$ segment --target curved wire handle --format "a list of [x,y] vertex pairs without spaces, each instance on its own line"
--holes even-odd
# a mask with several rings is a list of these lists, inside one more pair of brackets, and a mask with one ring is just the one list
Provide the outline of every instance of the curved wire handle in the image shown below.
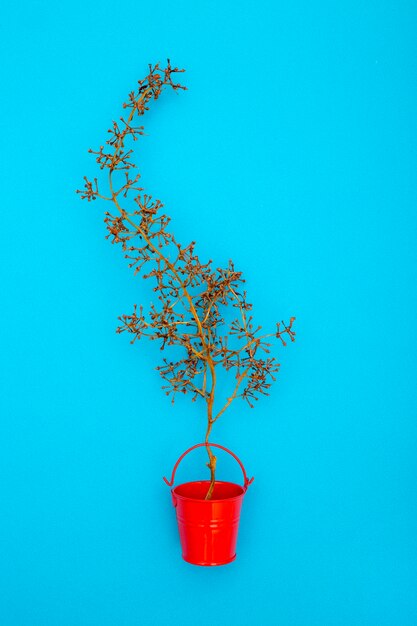
[[187,454],[193,450],[200,447],[215,447],[227,452],[237,461],[241,468],[243,474],[244,480],[244,485],[243,485],[245,492],[248,487],[253,481],[255,477],[248,478],[244,467],[241,461],[235,454],[225,447],[219,444],[211,443],[200,443],[191,447],[182,454],[179,458],[174,466],[171,477],[170,482],[167,478],[163,477],[164,482],[169,486],[173,486],[177,469],[180,463]]

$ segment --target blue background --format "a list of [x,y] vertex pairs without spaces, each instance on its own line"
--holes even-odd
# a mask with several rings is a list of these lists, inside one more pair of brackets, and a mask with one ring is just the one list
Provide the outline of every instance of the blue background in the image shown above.
[[[417,624],[416,564],[417,302],[416,4],[412,2],[174,2],[25,2],[3,8],[1,30],[2,202],[1,273],[1,417],[0,626],[252,625],[319,626],[347,625],[404,626]],[[199,253],[221,265],[231,258],[244,273],[257,322],[272,330],[275,320],[297,315],[297,344],[277,351],[282,368],[271,395],[251,410],[240,401],[215,425],[213,440],[233,448],[256,479],[244,500],[237,561],[223,568],[196,568],[181,561],[174,510],[162,479],[182,451],[203,438],[205,419],[202,407],[184,399],[172,408],[153,369],[161,357],[154,344],[129,345],[128,337],[115,335],[118,314],[130,313],[133,302],[149,302],[149,286],[129,272],[120,250],[104,239],[103,204],[82,202],[74,193],[84,174],[96,175],[95,161],[86,151],[103,143],[112,119],[118,119],[125,96],[147,72],[147,63],[167,59],[187,69],[185,94],[166,93],[144,120],[147,133],[137,151],[145,188],[164,202],[179,241],[197,240]],[[179,481],[201,477],[206,458],[197,452],[180,468]],[[222,477],[240,481],[238,467],[220,458]]]

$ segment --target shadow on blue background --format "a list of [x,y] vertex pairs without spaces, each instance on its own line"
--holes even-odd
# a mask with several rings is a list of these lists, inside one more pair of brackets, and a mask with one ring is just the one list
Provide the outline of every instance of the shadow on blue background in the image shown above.
[[[112,3],[25,3],[4,9],[2,21],[2,183],[1,432],[0,626],[115,626],[176,624],[406,626],[416,624],[416,287],[416,9],[412,2],[272,3]],[[237,561],[223,568],[197,568],[182,562],[169,490],[162,481],[181,452],[204,437],[203,408],[183,401],[172,407],[161,391],[155,367],[160,355],[153,345],[130,346],[127,337],[114,334],[118,316],[149,297],[146,285],[129,271],[120,251],[104,240],[103,205],[82,203],[74,194],[84,175],[95,176],[95,163],[86,149],[101,145],[125,98],[151,63],[168,58],[186,69],[186,93],[164,95],[144,121],[147,133],[137,151],[145,188],[164,202],[180,241],[197,240],[200,255],[222,265],[231,257],[244,273],[256,321],[272,329],[276,320],[297,316],[297,344],[278,352],[282,368],[273,392],[252,411],[238,402],[217,424],[212,439],[235,450],[256,479],[244,500]],[[197,456],[182,468],[181,480],[196,478],[204,459]],[[239,469],[223,462],[224,477],[240,481]]]

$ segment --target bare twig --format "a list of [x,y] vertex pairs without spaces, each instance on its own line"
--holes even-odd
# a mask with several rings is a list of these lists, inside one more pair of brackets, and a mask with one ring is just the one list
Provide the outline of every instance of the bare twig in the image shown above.
[[[157,100],[164,89],[185,90],[184,86],[174,81],[175,74],[185,71],[172,67],[169,60],[165,68],[150,65],[148,74],[129,95],[123,107],[129,111],[127,118],[121,117],[109,130],[108,147],[100,146],[97,151],[90,150],[101,170],[108,170],[108,195],[101,194],[97,177],[91,181],[84,176],[84,189],[76,191],[89,202],[98,198],[110,202],[117,214],[105,213],[107,237],[112,243],[120,244],[130,266],[137,275],[145,267],[147,271],[143,278],[153,278],[158,304],[152,304],[148,314],[135,305],[132,315],[121,315],[117,333],[127,332],[133,335],[132,343],[145,337],[158,341],[162,351],[168,346],[178,346],[185,350],[185,357],[177,361],[163,360],[163,364],[157,368],[165,383],[164,390],[174,400],[177,393],[191,393],[193,401],[202,398],[206,401],[207,423],[205,439],[209,461],[210,483],[206,498],[211,499],[214,489],[217,458],[210,449],[209,441],[213,425],[224,413],[236,397],[241,397],[253,406],[252,401],[267,392],[279,366],[273,358],[263,359],[257,356],[258,350],[268,353],[270,344],[263,341],[269,337],[277,337],[285,345],[284,335],[294,341],[295,334],[292,327],[295,318],[291,318],[289,324],[279,323],[275,333],[260,335],[261,327],[254,327],[252,317],[247,314],[252,308],[241,289],[244,280],[231,261],[225,269],[214,269],[211,260],[203,264],[195,252],[195,241],[183,247],[168,229],[171,219],[161,212],[162,203],[143,192],[143,188],[138,186],[141,174],[131,175],[132,170],[137,169],[131,159],[134,150],[125,146],[127,141],[137,141],[144,133],[144,126],[136,124],[135,119],[144,115],[152,100]],[[216,368],[221,365],[226,371],[236,369],[236,382],[231,394],[221,409],[214,415],[217,377]],[[240,318],[227,325],[220,310],[228,306],[239,308]],[[239,347],[228,347],[228,337],[239,343]],[[132,201],[125,208],[121,203],[121,199]],[[120,175],[125,178],[119,183]]]

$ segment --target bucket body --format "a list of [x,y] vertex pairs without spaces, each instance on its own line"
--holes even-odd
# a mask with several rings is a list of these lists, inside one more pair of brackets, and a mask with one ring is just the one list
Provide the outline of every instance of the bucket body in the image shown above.
[[243,498],[245,491],[242,486],[228,482],[216,481],[211,500],[204,500],[211,481],[197,481],[178,485],[172,491],[173,502],[176,509],[183,559],[192,564],[204,566],[214,566],[227,564],[236,558],[236,547],[240,514]]
[[[184,452],[179,458],[173,468],[171,479],[163,478],[164,482],[171,487],[172,500],[176,511],[183,556],[184,560],[195,565],[208,566],[214,566],[227,564],[236,558],[236,547],[240,514],[243,498],[249,485],[253,482],[253,478],[249,479],[242,463],[236,455],[225,447],[215,443],[204,442],[193,446]],[[228,453],[236,460],[242,470],[244,481],[242,486],[234,483],[216,480],[210,501],[205,499],[211,483],[207,480],[184,483],[173,487],[178,466],[187,454],[200,447],[215,447]]]

